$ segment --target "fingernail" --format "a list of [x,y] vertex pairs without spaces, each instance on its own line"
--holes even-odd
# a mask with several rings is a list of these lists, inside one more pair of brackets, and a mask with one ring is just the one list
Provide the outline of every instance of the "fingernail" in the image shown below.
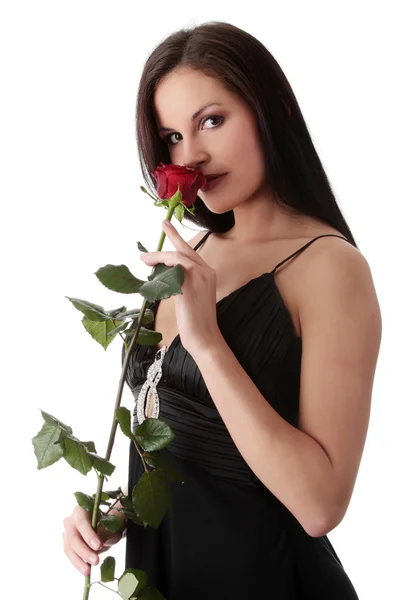
[[163,222],[164,225],[168,227],[172,227],[172,225],[168,219],[165,219]]
[[93,539],[90,543],[91,547],[96,550],[99,549],[100,545],[101,544],[97,541],[99,540]]

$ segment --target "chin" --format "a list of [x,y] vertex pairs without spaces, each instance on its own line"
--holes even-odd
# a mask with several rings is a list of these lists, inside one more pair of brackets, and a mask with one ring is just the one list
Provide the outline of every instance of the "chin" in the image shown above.
[[217,198],[212,200],[210,199],[207,203],[207,199],[201,198],[205,206],[212,212],[216,214],[221,214],[229,212],[235,209],[241,202],[239,200],[235,201],[230,195],[229,199],[225,197]]
[[222,214],[230,211],[234,208],[231,206],[224,206],[222,202],[214,201],[216,202],[208,202],[204,199],[198,194],[199,197],[203,203],[209,211],[215,214]]

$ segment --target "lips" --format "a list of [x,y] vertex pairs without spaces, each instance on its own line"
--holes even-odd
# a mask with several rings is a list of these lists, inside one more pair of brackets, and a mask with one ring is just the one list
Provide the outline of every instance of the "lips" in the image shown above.
[[218,185],[219,181],[223,180],[223,178],[227,175],[225,172],[225,174],[210,176],[207,178],[207,182],[205,186],[200,189],[205,192],[211,189],[215,186]]
[[212,180],[218,177],[222,176],[222,174],[220,174],[216,175],[218,174],[214,175],[206,176],[207,182]]

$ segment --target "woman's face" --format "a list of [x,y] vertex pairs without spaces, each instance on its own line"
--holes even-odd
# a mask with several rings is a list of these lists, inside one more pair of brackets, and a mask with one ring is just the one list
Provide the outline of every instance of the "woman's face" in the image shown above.
[[[199,190],[198,195],[213,213],[222,213],[228,211],[256,196],[264,193],[265,177],[264,158],[260,144],[256,121],[252,111],[240,96],[226,89],[219,81],[200,72],[185,68],[180,68],[170,73],[157,87],[154,97],[155,116],[158,128],[169,128],[171,131],[160,131],[159,135],[168,145],[171,163],[200,170],[204,175],[228,173],[215,188],[206,192]],[[220,104],[210,106],[192,120],[192,115],[200,109],[212,103]]]

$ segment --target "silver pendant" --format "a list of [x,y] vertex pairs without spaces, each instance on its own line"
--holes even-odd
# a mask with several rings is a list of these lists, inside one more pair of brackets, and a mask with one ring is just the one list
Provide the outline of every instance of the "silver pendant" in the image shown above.
[[[140,391],[137,402],[137,413],[138,423],[141,424],[145,418],[158,418],[159,414],[159,397],[156,387],[162,375],[162,366],[167,346],[161,346],[163,347],[156,352],[154,362],[149,368],[147,374],[147,378]],[[147,415],[150,406],[151,398],[153,399],[152,415]],[[160,358],[157,358],[158,354],[160,354]]]

